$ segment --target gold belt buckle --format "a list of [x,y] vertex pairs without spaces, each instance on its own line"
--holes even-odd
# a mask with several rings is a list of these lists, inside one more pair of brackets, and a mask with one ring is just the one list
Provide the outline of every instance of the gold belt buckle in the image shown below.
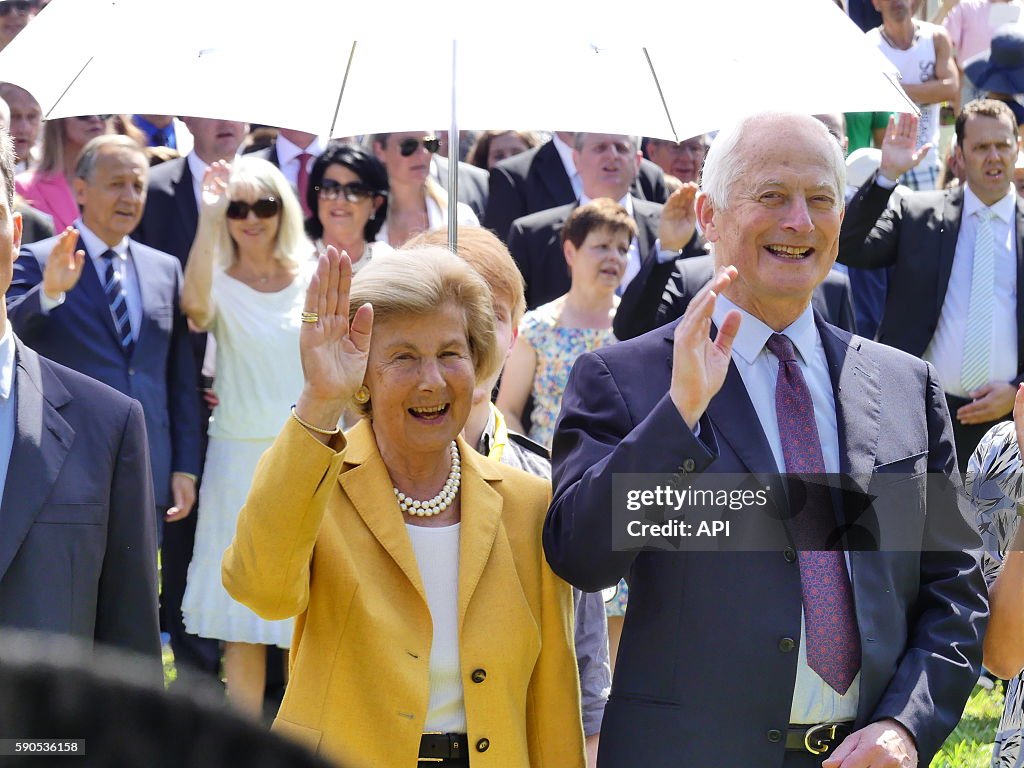
[[808,752],[814,755],[818,755],[826,753],[830,749],[830,745],[824,742],[834,740],[838,724],[833,723],[831,724],[820,724],[813,726],[806,731],[804,738],[804,745]]

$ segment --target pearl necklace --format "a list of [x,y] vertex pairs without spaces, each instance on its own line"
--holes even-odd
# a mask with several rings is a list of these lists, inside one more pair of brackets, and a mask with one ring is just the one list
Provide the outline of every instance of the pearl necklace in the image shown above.
[[433,498],[425,501],[415,500],[400,491],[397,487],[392,487],[402,512],[415,516],[428,517],[437,515],[446,510],[454,501],[459,491],[461,480],[461,462],[457,443],[453,440],[451,444],[451,468],[444,485],[440,492]]

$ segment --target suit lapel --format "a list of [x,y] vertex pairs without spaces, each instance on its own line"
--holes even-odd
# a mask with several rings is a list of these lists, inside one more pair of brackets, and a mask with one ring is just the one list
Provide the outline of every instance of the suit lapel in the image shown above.
[[557,149],[552,140],[547,143],[537,152],[536,161],[539,166],[537,175],[545,189],[553,201],[555,206],[564,204],[577,198],[573,189],[571,181],[566,172]]
[[146,278],[150,273],[145,269],[146,255],[142,254],[139,245],[133,241],[129,240],[129,257],[132,262],[138,288],[140,307],[142,308],[140,326],[137,330],[133,355],[139,351],[145,341],[144,337],[147,327],[147,316],[146,307],[155,306],[150,295],[151,286]]
[[0,511],[0,581],[8,569],[36,517],[51,494],[73,440],[75,432],[57,411],[72,399],[63,384],[47,370],[42,370],[39,356],[16,341],[15,391],[16,395],[16,429]]
[[[174,201],[177,208],[180,225],[180,231],[184,233],[195,232],[198,226],[198,210],[193,187],[193,176],[186,157],[183,167],[182,173],[177,183],[173,196]],[[184,252],[188,253],[188,245]]]
[[638,229],[638,248],[641,264],[644,265],[653,259],[653,245],[657,237],[658,223],[660,216],[660,208],[656,211],[643,210],[645,201],[641,201],[634,196],[631,201],[634,209],[634,216]]
[[502,517],[503,497],[492,488],[489,481],[500,481],[500,474],[460,438],[458,440],[463,466],[461,493],[462,522],[460,536],[458,600],[459,612],[458,621],[461,635],[467,609],[487,563],[490,558]]
[[960,225],[963,199],[963,190],[956,190],[946,195],[943,210],[942,229],[940,235],[940,242],[935,313],[937,319],[945,299],[953,263]]

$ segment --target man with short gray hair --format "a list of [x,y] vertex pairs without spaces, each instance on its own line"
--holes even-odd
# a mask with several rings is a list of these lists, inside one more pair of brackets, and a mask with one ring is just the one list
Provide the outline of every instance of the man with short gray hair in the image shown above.
[[[583,591],[605,588],[629,574],[630,600],[602,731],[601,768],[672,765],[693,767],[767,765],[789,768],[925,767],[958,721],[979,673],[988,602],[976,552],[981,544],[961,495],[949,418],[934,368],[920,360],[828,325],[810,306],[811,296],[835,262],[844,210],[845,165],[839,145],[822,124],[806,114],[756,114],[719,133],[706,158],[696,217],[713,251],[718,272],[674,324],[579,357],[571,371],[553,444],[553,499],[542,536],[553,571]],[[720,474],[738,476],[765,488],[765,504],[748,504],[735,514],[719,509],[733,530],[705,547],[686,546],[699,529],[652,548],[621,544],[631,521],[613,505],[621,483],[642,483],[640,474],[656,473],[682,494]],[[922,479],[896,506],[871,510],[881,531],[908,526],[913,544],[873,549],[852,536],[877,477]],[[835,475],[842,472],[867,484],[867,495],[834,493],[822,483],[784,486],[774,475]],[[688,523],[700,508],[679,503]],[[651,508],[644,520],[662,520]]]
[[195,499],[195,481],[199,471],[199,414],[195,388],[195,370],[185,321],[178,305],[183,273],[177,259],[132,240],[129,235],[140,220],[146,197],[148,164],[141,148],[126,136],[104,135],[89,141],[79,157],[72,186],[82,212],[75,224],[56,237],[23,247],[6,300],[11,323],[21,338],[40,353],[92,377],[140,401],[145,414],[158,516],[160,522],[173,522],[189,515]]

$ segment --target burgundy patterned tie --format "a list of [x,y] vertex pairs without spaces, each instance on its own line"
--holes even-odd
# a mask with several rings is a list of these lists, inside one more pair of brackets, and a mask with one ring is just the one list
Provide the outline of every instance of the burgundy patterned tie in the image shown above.
[[[841,695],[847,692],[860,666],[861,651],[851,586],[843,551],[823,549],[824,543],[837,526],[830,491],[823,483],[806,482],[805,506],[792,518],[791,533],[798,550],[807,647],[808,666]],[[794,346],[788,337],[773,333],[765,346],[780,361],[776,390],[776,411],[787,474],[824,475],[825,469],[811,396],[797,361]]]

